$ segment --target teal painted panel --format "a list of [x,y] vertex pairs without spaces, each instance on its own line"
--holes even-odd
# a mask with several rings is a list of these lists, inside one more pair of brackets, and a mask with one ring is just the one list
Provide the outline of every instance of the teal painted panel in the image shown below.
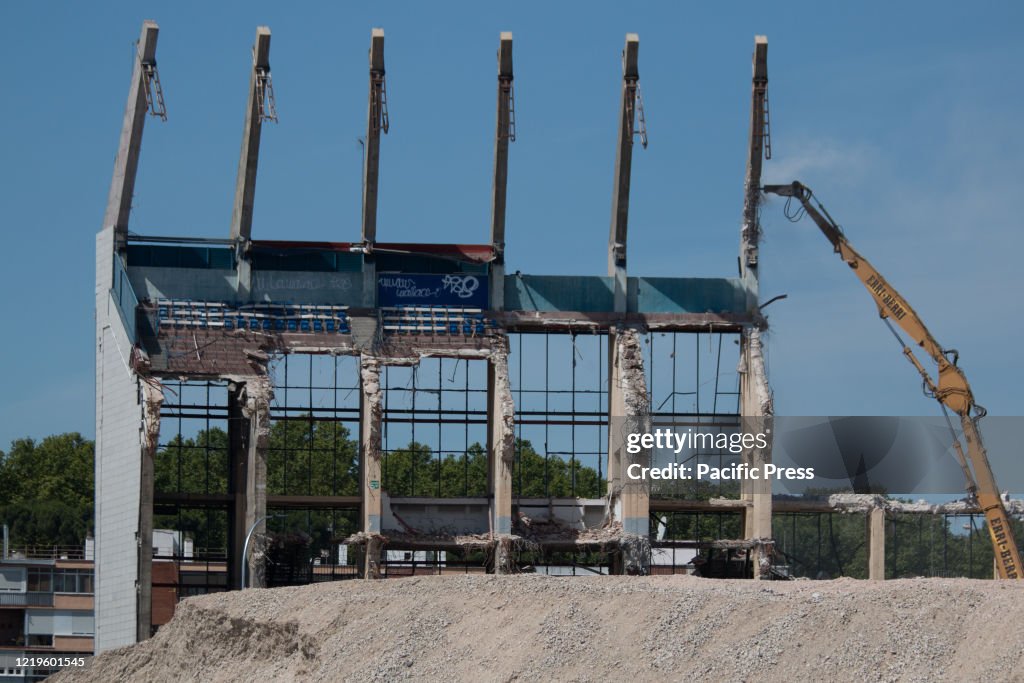
[[324,304],[356,306],[360,305],[362,294],[362,272],[310,272],[288,271],[257,271],[252,273],[252,284],[251,297],[253,301],[278,302],[297,304]]
[[555,311],[604,312],[613,310],[613,280],[609,277],[587,276],[557,276],[509,275],[505,278],[505,310],[534,311]]
[[648,278],[629,278],[629,289],[628,306],[629,310],[644,313],[734,313],[741,314],[746,312],[746,292],[741,281],[737,278],[676,278],[650,277]]
[[237,275],[233,270],[139,266],[129,266],[127,271],[132,284],[140,298],[154,300],[162,298],[236,303],[237,299]]

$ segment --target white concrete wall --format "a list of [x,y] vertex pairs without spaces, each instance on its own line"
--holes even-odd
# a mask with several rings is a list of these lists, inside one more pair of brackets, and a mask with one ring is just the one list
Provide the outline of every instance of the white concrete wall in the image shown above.
[[131,344],[109,291],[112,271],[112,229],[97,234],[96,325],[96,502],[95,525],[96,565],[95,602],[96,626],[95,648],[97,652],[134,643],[136,639],[137,596],[136,589],[138,558],[136,533],[138,529],[140,489],[140,470],[142,410],[137,378],[129,369]]

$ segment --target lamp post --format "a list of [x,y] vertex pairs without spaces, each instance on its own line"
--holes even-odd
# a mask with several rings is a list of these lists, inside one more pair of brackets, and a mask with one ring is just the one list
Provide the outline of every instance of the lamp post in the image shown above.
[[248,551],[249,545],[252,535],[259,524],[270,518],[280,518],[285,516],[279,514],[277,515],[265,515],[254,522],[248,531],[243,547],[241,575],[241,589],[247,588],[246,581],[246,573],[248,562]]

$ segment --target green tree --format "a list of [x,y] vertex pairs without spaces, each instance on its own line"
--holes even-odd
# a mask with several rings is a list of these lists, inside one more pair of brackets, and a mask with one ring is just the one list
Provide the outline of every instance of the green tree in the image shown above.
[[271,427],[267,458],[267,472],[268,492],[272,494],[305,495],[359,495],[359,445],[345,424],[333,421],[316,420],[307,414],[298,418],[274,422]]
[[19,439],[14,441],[9,452],[0,451],[0,518],[11,527],[12,542],[16,545],[30,544],[47,545],[80,545],[93,528],[94,444],[77,433],[65,433],[47,437],[38,443],[32,439]]
[[[439,458],[428,445],[413,441],[407,447],[386,453],[382,465],[383,489],[393,496],[438,496],[442,497],[483,496],[489,491],[487,450],[479,443],[471,444],[464,455],[452,454]],[[594,468],[585,466],[578,460],[569,460],[557,455],[543,456],[536,451],[529,440],[516,439],[516,464],[513,476],[513,494],[522,497],[599,497],[604,495],[606,482]]]
[[162,493],[228,494],[229,459],[228,436],[223,429],[216,427],[208,430],[202,430],[193,438],[185,438],[180,434],[176,435],[164,446],[157,450],[154,465],[154,491]]
[[[359,491],[358,444],[343,423],[313,419],[309,414],[293,419],[276,421],[271,426],[267,456],[267,493],[283,495],[357,495]],[[216,427],[198,432],[194,437],[175,436],[157,452],[155,460],[155,489],[157,493],[224,494],[229,492],[230,461],[228,433]],[[155,528],[168,528],[184,532],[194,540],[197,548],[223,552],[227,550],[228,516],[224,509],[180,507],[161,515],[159,506],[154,518]],[[340,518],[332,511],[290,511],[283,529],[303,529],[327,547],[332,536],[350,533],[348,517]]]
[[453,455],[446,456],[441,463],[441,472],[440,476],[442,497],[478,496],[486,496],[488,489],[488,465],[487,452],[481,444],[474,442],[463,456]]
[[[187,437],[177,434],[158,450],[154,459],[154,489],[157,495],[162,493],[179,494],[227,494],[229,490],[229,446],[227,433],[218,426],[207,430],[202,430],[193,437]],[[225,510],[213,508],[196,508],[178,507],[172,512],[157,503],[154,510],[154,528],[180,531],[193,540],[197,553],[226,553],[228,537],[228,517]]]
[[578,460],[568,460],[559,455],[551,455],[545,456],[537,452],[530,440],[516,438],[516,469],[513,479],[513,491],[515,495],[523,497],[602,497],[605,493],[606,481],[594,468],[585,466]]

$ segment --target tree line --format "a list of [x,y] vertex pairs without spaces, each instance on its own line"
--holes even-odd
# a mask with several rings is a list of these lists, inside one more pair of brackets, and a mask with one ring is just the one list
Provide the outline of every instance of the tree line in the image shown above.
[[[0,521],[10,526],[12,545],[77,546],[94,530],[94,443],[77,433],[63,433],[37,440],[17,439],[0,456]],[[359,445],[344,423],[306,419],[281,420],[272,424],[267,460],[268,492],[275,495],[359,495]],[[886,520],[886,571],[888,579],[909,576],[991,576],[993,555],[986,527],[981,517],[910,514],[890,514]],[[864,515],[853,514],[777,513],[772,521],[778,563],[788,565],[794,575],[821,578],[867,576],[867,547]],[[475,442],[462,453],[440,455],[423,443],[414,442],[384,455],[381,488],[395,496],[484,496],[488,488],[487,449]],[[158,493],[228,493],[228,434],[216,426],[189,437],[177,435],[159,448],[155,460],[155,488]],[[607,486],[602,472],[558,456],[544,457],[529,440],[517,440],[513,494],[524,497],[600,497]],[[193,537],[197,548],[227,548],[228,511],[215,509],[171,509],[158,506],[154,512],[155,527],[178,529]],[[699,540],[742,536],[738,514],[677,514],[652,518],[652,535],[668,539]],[[271,521],[272,529],[304,531],[322,548],[358,529],[358,515],[349,510],[278,511],[286,516]],[[719,486],[680,491],[687,498],[735,497],[739,492]],[[1024,524],[1012,521],[1018,539],[1024,540]]]

